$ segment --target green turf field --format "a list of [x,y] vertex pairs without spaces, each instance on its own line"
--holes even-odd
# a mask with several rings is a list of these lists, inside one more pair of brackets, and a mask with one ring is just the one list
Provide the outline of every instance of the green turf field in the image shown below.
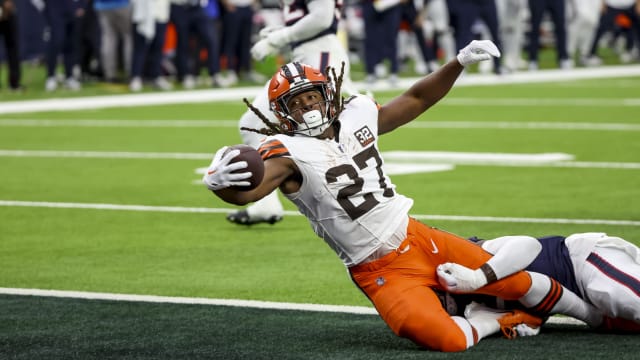
[[[69,290],[114,293],[368,306],[368,300],[354,287],[337,257],[313,233],[303,217],[290,214],[282,223],[242,228],[227,222],[223,214],[235,208],[214,197],[199,182],[198,168],[206,167],[218,147],[240,142],[235,122],[245,109],[241,101],[0,115],[0,287]],[[466,153],[467,157],[456,162],[424,158],[419,164],[450,164],[450,171],[391,175],[400,192],[415,199],[413,214],[429,224],[466,236],[492,237],[509,234],[547,235],[600,230],[640,244],[640,76],[606,79],[454,88],[446,99],[413,123],[381,138],[380,149],[390,155],[394,151]],[[397,338],[376,316],[195,306],[39,298],[4,295],[0,297],[0,358],[40,359],[105,358],[325,359],[329,358],[384,359],[442,358],[446,355],[421,351],[407,341]],[[486,339],[463,356],[467,358],[542,358],[633,358],[638,343],[635,337],[593,334],[580,329],[551,327],[537,338],[516,340]],[[479,162],[470,155],[489,153],[508,155],[562,154],[566,160],[549,162],[500,160]],[[377,100],[387,102],[395,93],[376,93]],[[386,163],[406,164],[402,157]]]

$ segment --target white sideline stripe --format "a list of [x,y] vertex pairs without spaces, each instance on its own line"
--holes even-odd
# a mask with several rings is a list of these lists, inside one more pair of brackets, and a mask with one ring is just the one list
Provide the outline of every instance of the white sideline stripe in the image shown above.
[[[238,128],[238,120],[114,120],[82,119],[75,120],[25,119],[0,119],[0,126],[13,127],[122,127],[185,128]],[[590,123],[568,122],[534,122],[478,121],[415,121],[403,126],[403,128],[416,128],[491,129],[524,129],[547,130],[568,130],[605,131],[640,131],[640,125],[636,124],[614,123]]]
[[53,157],[76,158],[116,158],[139,159],[181,159],[204,160],[210,160],[213,154],[203,153],[168,153],[146,152],[111,152],[89,151],[53,151],[45,150],[41,151],[35,150],[0,150],[0,157]]
[[[186,213],[229,213],[236,209],[224,208],[181,207],[171,206],[124,205],[113,204],[95,203],[40,202],[32,201],[0,200],[0,206],[13,207],[30,207],[53,208],[84,209],[128,211],[155,212]],[[418,219],[431,220],[456,221],[491,222],[526,223],[580,224],[599,225],[632,226],[640,226],[640,221],[624,220],[582,219],[527,218],[505,217],[477,216],[451,215],[438,215],[412,214],[412,216]],[[298,211],[284,211],[285,216],[302,216]]]
[[461,163],[496,163],[500,164],[505,163],[514,163],[518,164],[527,163],[545,163],[571,160],[575,159],[572,155],[564,153],[548,153],[526,154],[504,153],[455,152],[444,151],[392,151],[383,152],[384,160],[401,162],[414,161],[419,161]]
[[615,131],[640,131],[640,125],[636,124],[614,123],[589,123],[567,122],[512,122],[462,121],[414,121],[402,127],[415,128],[436,128],[489,129],[524,129],[547,130],[564,130]]
[[582,107],[589,106],[595,106],[599,107],[610,106],[640,106],[640,99],[631,98],[613,99],[577,98],[506,98],[502,99],[492,98],[444,98],[440,104],[449,105],[498,106],[578,106]]
[[[219,89],[161,92],[142,94],[130,94],[73,98],[54,98],[42,100],[29,100],[0,103],[0,114],[19,113],[28,113],[46,111],[67,111],[103,108],[175,104],[182,103],[197,103],[221,101],[238,101],[245,97],[251,99],[262,90],[262,86],[225,89]],[[604,66],[597,68],[584,68],[568,70],[555,69],[532,72],[518,72],[501,76],[477,74],[465,74],[456,81],[455,86],[496,85],[525,83],[558,82],[582,79],[591,79],[640,76],[640,65],[624,65],[620,66]],[[387,81],[379,81],[372,85],[362,82],[355,82],[354,86],[358,89],[364,91],[387,91],[396,89],[406,89],[421,78],[417,78],[400,78],[396,87],[390,87]],[[636,106],[634,101],[631,105]]]
[[[445,152],[434,152],[437,156],[429,157],[423,154],[420,160],[424,162],[434,161],[449,162],[461,165],[476,166],[501,166],[524,167],[552,167],[585,168],[632,169],[640,169],[640,163],[594,162],[556,161],[561,158],[533,160],[527,159],[523,160],[516,157],[509,157],[510,154],[501,154],[505,158],[477,158],[461,157],[465,153]],[[199,160],[211,160],[212,154],[206,153],[168,153],[146,152],[110,152],[88,151],[62,151],[40,150],[0,150],[0,157],[45,157],[68,158],[114,158],[137,159],[176,159]],[[384,157],[391,157],[400,152],[383,152]],[[411,155],[414,152],[406,152]],[[421,152],[427,154],[431,152]],[[533,154],[537,156],[542,154]]]
[[[377,315],[377,312],[374,307],[296,303],[230,299],[197,298],[143,295],[106,293],[94,292],[52,290],[9,288],[0,288],[0,294],[11,295],[34,296],[96,300],[160,303],[205,305],[240,307],[279,310],[287,310],[321,312],[344,313],[354,314]],[[552,316],[547,322],[552,324],[571,325],[586,325],[582,321],[569,317]]]

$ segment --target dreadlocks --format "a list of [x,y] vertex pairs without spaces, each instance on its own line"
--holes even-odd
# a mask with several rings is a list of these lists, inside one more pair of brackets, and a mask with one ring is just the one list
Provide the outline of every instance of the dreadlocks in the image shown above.
[[[327,66],[323,74],[327,77],[329,84],[333,83],[334,84],[332,92],[332,104],[335,110],[334,118],[338,118],[344,107],[344,99],[341,95],[341,86],[343,82],[345,62],[341,62],[340,76],[336,75],[335,68]],[[260,134],[269,136],[277,134],[286,134],[281,127],[279,123],[274,123],[268,120],[268,119],[260,110],[255,107],[245,98],[242,98],[244,102],[251,111],[258,116],[266,126],[266,128],[256,129],[244,127],[239,128],[242,130],[253,132]]]

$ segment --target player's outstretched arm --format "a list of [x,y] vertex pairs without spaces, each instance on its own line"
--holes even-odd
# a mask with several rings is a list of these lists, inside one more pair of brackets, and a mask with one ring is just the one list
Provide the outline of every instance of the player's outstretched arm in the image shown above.
[[213,159],[211,164],[204,174],[202,181],[214,194],[226,202],[237,205],[243,205],[260,200],[278,187],[289,177],[294,174],[296,168],[292,160],[285,158],[275,158],[264,161],[264,175],[260,184],[255,188],[251,190],[239,190],[238,187],[250,185],[248,180],[252,176],[251,172],[242,170],[247,168],[247,163],[242,161],[230,163],[231,159],[238,155],[240,151],[234,150],[230,151],[225,154],[227,147],[222,147],[216,154]]
[[483,249],[495,255],[478,269],[471,269],[459,264],[453,263],[445,263],[438,266],[437,271],[439,281],[443,287],[452,292],[461,293],[474,291],[490,283],[501,279],[519,271],[523,270],[534,260],[541,250],[542,246],[538,240],[529,236],[505,236],[490,240],[485,240],[482,244]]
[[418,81],[405,92],[392,100],[380,109],[378,119],[379,129],[378,133],[383,134],[411,121],[434,105],[448,93],[466,66],[495,57],[499,57],[500,53],[495,44],[488,40],[473,41],[459,52],[457,56],[439,69]]

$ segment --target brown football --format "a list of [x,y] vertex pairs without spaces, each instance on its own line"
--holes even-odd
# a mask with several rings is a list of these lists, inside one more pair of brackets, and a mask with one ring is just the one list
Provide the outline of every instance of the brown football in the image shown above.
[[237,144],[229,147],[228,151],[236,149],[240,150],[240,154],[233,158],[230,162],[231,163],[239,161],[246,161],[248,165],[247,168],[234,171],[240,173],[250,171],[253,175],[247,180],[250,182],[250,186],[234,186],[233,188],[240,191],[245,191],[252,190],[260,184],[264,175],[264,163],[258,151],[252,147],[244,144]]

